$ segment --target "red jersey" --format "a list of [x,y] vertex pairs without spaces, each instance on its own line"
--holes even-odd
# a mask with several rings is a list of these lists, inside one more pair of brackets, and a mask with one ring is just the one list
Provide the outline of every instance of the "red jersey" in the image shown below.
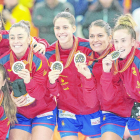
[[[5,30],[1,30],[0,33],[0,56],[10,49],[9,40],[9,32]],[[50,45],[49,44],[45,39],[42,39],[34,37],[35,40],[39,43],[40,43],[44,44],[46,48]]]
[[10,123],[4,112],[3,106],[0,106],[0,140],[5,140],[9,129],[10,127]]
[[[129,96],[129,97],[134,99],[138,102],[140,102],[140,48],[137,48],[135,51],[134,59],[130,66],[123,72],[121,73],[119,73],[123,82],[124,85],[126,89],[127,93]],[[126,59],[123,60],[119,60],[118,66],[119,64],[119,70],[121,70],[122,69],[124,65],[130,57],[130,56],[132,53],[133,49],[132,49],[128,56],[127,55]]]
[[[94,108],[87,107],[85,104],[84,97],[85,95],[87,99],[89,97],[91,96],[88,96],[88,93],[84,93],[89,90],[87,89],[83,91],[82,85],[83,86],[87,87],[86,86],[83,79],[80,79],[80,73],[78,72],[73,59],[74,56],[72,56],[71,62],[68,67],[66,67],[60,75],[55,84],[49,84],[49,87],[48,87],[51,93],[52,94],[56,96],[57,96],[57,103],[58,109],[60,109],[68,111],[78,115],[79,114],[85,115],[86,114],[91,114],[98,111],[99,109],[99,102],[97,98],[95,93],[94,104]],[[87,55],[89,55],[92,50],[91,49],[88,40],[80,38],[78,38],[78,45],[76,51],[75,49],[75,53],[79,51]],[[50,46],[47,50],[46,54],[45,54],[50,64],[51,63],[55,61],[56,61],[57,54],[56,49],[56,42]],[[69,56],[71,53],[73,49],[74,48],[63,50],[60,45],[58,45],[59,49],[60,56],[60,60],[63,64],[64,68],[67,63]],[[92,81],[94,79],[89,79],[89,81]]]
[[[48,78],[47,73],[48,75],[48,66],[46,58],[41,54],[37,53],[33,53],[32,64],[32,70],[30,73],[31,81],[27,84],[25,84],[27,93],[32,97],[35,98],[35,101],[31,104],[27,106],[19,107],[17,108],[17,112],[28,118],[33,118],[37,116],[38,115],[54,110],[56,106],[56,104],[53,98],[54,97],[50,97],[50,94],[47,89],[45,83],[47,82]],[[15,63],[16,61],[20,61],[27,60],[29,52],[29,48],[28,48],[24,56],[19,60],[17,58],[14,53],[10,50],[3,55],[2,55],[0,59],[0,63],[4,66],[7,71],[11,82],[15,81],[17,79],[21,79],[21,78],[11,70],[10,61],[10,52],[12,52],[14,59]]]
[[[92,65],[89,66],[90,69],[93,74],[94,79],[95,77],[96,82],[97,94],[98,98],[100,101],[101,110],[104,111],[108,111],[116,114],[122,117],[130,117],[131,114],[131,110],[133,106],[135,100],[131,99],[127,94],[125,88],[124,89],[123,83],[120,78],[119,75],[114,75],[111,73],[105,73],[103,72],[102,63],[102,59],[97,60],[93,61]],[[99,58],[99,56],[98,54],[94,52],[94,57],[95,59]],[[114,47],[113,46],[110,50],[111,53],[114,49]],[[91,101],[92,103],[92,99],[90,102],[88,99],[88,105]],[[92,91],[91,94],[93,94]],[[128,108],[130,109],[127,109]]]

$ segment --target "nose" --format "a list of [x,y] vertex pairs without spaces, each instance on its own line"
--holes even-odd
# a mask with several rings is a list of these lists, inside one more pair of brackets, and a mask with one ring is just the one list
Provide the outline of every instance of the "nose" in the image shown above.
[[97,40],[98,42],[98,37],[96,35],[94,38],[95,43]]
[[60,28],[59,33],[63,33],[64,32],[63,28]]
[[14,43],[18,43],[19,41],[17,37],[16,38],[15,36]]

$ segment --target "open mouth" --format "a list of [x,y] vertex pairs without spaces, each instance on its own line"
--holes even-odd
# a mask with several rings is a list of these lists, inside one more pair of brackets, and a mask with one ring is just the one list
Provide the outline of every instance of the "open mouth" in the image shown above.
[[22,46],[20,45],[15,45],[14,48],[20,48]]
[[119,50],[120,53],[122,53],[126,50],[124,48],[123,50]]
[[99,47],[103,44],[100,43],[96,43],[98,44],[93,44],[94,47]]
[[60,39],[64,39],[68,36],[64,35],[59,36]]

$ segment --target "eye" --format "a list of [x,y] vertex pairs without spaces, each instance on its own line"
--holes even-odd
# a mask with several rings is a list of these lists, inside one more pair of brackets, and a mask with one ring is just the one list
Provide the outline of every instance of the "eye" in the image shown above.
[[116,44],[119,42],[116,40],[113,42]]
[[125,39],[123,39],[122,42],[125,42]]
[[90,35],[89,38],[94,38],[94,35]]
[[98,37],[103,37],[103,35],[98,35]]
[[66,26],[62,28],[66,29],[65,30],[69,28]]
[[55,27],[56,30],[59,30],[61,28],[59,27]]
[[24,37],[19,37],[17,38],[22,39]]
[[15,39],[13,38],[15,37],[10,37],[11,40]]

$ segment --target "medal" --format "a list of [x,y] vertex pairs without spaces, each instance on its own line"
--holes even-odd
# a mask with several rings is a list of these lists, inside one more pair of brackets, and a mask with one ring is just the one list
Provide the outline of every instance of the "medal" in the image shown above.
[[121,53],[119,51],[115,51],[111,53],[112,60],[115,60],[119,58]]
[[60,70],[62,73],[63,69],[63,64],[61,62],[57,61],[56,60],[53,64],[52,62],[51,69],[52,70]]
[[22,61],[19,61],[15,62],[12,66],[12,71],[16,74],[18,74],[18,71],[21,71],[21,69],[25,69],[25,65]]
[[74,62],[77,63],[85,63],[86,62],[86,58],[85,54],[78,52],[75,56],[74,58]]

